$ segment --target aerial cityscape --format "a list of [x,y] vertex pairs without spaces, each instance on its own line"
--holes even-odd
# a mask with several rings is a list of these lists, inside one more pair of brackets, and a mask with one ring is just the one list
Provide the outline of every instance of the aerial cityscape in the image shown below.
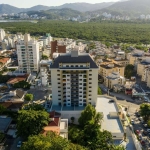
[[47,1],[43,3],[39,0],[23,7],[20,3],[15,2],[10,2],[6,0],[6,3],[1,2],[0,7],[0,150],[104,150],[150,150],[150,0],[126,0],[110,1],[104,0],[100,2],[95,1],[81,2],[67,2],[61,5],[56,2],[51,4]]

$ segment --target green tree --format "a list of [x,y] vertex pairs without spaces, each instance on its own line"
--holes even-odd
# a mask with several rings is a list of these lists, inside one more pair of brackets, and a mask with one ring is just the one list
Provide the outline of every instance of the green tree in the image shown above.
[[99,86],[98,88],[98,95],[102,95],[102,92]]
[[2,115],[6,110],[6,108],[2,105],[0,105],[0,115]]
[[44,111],[45,109],[42,105],[38,104],[33,104],[35,103],[29,105],[25,105],[23,109],[26,110],[33,110],[37,111],[40,110]]
[[42,57],[42,59],[47,60],[48,60],[48,56],[43,54]]
[[134,73],[134,66],[130,64],[128,64],[125,68],[125,73],[124,73],[126,78],[130,79],[133,75]]
[[98,124],[102,121],[103,117],[104,116],[100,113],[97,113],[95,108],[91,105],[90,104],[86,106],[84,110],[83,110],[79,119],[78,120],[80,127],[83,128],[86,126],[84,125],[88,125],[90,121],[92,121],[97,124]]
[[150,127],[150,120],[148,120],[147,123],[148,127]]
[[30,135],[35,135],[39,134],[42,130],[44,126],[48,125],[49,119],[50,121],[49,116],[49,115],[46,111],[42,111],[26,110],[22,110],[18,112],[17,125],[17,135],[22,137],[26,138]]
[[57,136],[54,132],[50,132],[45,136],[41,135],[37,135],[31,136],[28,138],[27,142],[24,142],[23,147],[22,145],[21,150],[86,150],[86,148],[82,147],[82,146],[71,143],[67,140],[63,138],[58,135]]
[[29,89],[31,85],[32,84],[27,83],[29,82],[24,81],[20,81],[20,82],[14,84],[14,88],[18,88]]
[[32,101],[33,99],[33,94],[26,94],[24,97],[25,100],[28,101]]
[[143,116],[146,121],[150,118],[150,104],[144,103],[140,105],[140,112],[141,116]]

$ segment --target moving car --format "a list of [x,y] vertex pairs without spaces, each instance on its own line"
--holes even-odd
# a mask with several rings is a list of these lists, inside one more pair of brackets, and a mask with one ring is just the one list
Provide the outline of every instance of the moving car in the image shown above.
[[20,148],[22,144],[22,141],[18,141],[17,146],[17,148]]

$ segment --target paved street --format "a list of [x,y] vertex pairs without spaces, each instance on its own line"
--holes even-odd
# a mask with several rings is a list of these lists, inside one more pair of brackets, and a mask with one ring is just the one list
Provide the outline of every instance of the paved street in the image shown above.
[[52,93],[51,90],[48,90],[44,88],[35,88],[37,89],[32,89],[28,90],[28,93],[30,93],[34,95],[34,100],[33,98],[34,101],[42,99],[42,100],[45,99],[45,96],[48,96]]

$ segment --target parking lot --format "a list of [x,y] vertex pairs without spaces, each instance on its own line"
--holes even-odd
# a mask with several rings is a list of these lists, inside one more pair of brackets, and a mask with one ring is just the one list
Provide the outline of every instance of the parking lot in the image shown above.
[[[150,132],[147,132],[147,130],[148,128],[144,126],[145,123],[141,120],[140,122],[140,116],[135,113],[132,114],[130,114],[130,119],[133,120],[134,123],[132,124],[133,128],[133,129],[136,133],[139,139],[140,140],[144,150],[148,150],[146,149],[150,147]],[[142,142],[143,141],[145,142]]]

